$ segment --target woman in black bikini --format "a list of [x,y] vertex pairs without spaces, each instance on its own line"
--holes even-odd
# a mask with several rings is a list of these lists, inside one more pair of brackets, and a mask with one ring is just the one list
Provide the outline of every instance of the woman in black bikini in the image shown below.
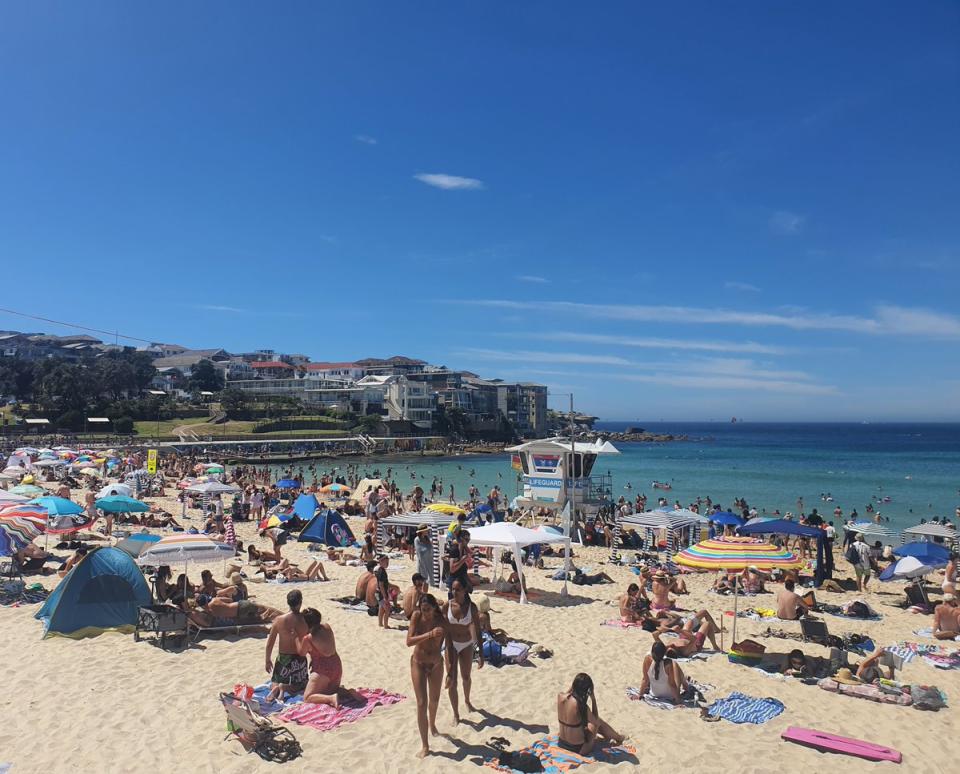
[[430,753],[427,733],[428,727],[432,735],[437,735],[436,718],[444,672],[441,647],[447,636],[447,631],[437,600],[430,594],[424,594],[419,598],[417,609],[413,611],[406,637],[406,645],[414,647],[411,657],[411,675],[417,703],[417,717],[422,747],[417,757],[423,758]]
[[580,673],[575,677],[569,692],[558,694],[557,701],[559,729],[558,744],[564,749],[584,755],[590,755],[598,738],[611,741],[615,744],[621,744],[625,737],[617,732],[599,717],[592,679],[586,673]]

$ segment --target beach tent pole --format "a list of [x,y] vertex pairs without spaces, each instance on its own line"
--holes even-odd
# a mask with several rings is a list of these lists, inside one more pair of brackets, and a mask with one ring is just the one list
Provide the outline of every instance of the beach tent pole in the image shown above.
[[[519,544],[514,542],[514,564],[517,569],[518,577],[521,586],[520,599],[520,604],[526,604],[525,585],[523,571],[523,562]],[[569,537],[566,544],[569,546]]]

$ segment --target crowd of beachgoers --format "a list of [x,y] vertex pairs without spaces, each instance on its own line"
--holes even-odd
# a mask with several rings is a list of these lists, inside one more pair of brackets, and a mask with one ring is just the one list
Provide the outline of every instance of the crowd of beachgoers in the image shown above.
[[[706,517],[702,532],[685,531],[672,546],[677,550],[700,539],[736,540],[737,523],[708,521],[713,514],[735,515],[741,524],[777,517],[820,530],[836,572],[815,584],[816,535],[770,536],[765,542],[798,558],[794,567],[769,569],[754,565],[708,574],[689,571],[668,554],[665,534],[623,527],[623,518],[648,511],[647,497],[621,498],[580,524],[579,541],[569,556],[555,545],[525,545],[518,556],[471,545],[470,529],[503,520],[537,528],[557,528],[556,509],[513,508],[500,484],[456,493],[438,477],[421,478],[413,467],[359,463],[328,469],[310,465],[292,467],[279,475],[271,468],[165,455],[148,474],[145,455],[131,450],[15,450],[0,482],[0,519],[24,506],[26,494],[77,503],[76,528],[59,530],[11,551],[18,570],[49,591],[100,546],[113,546],[137,534],[203,536],[230,549],[230,558],[199,571],[167,564],[144,566],[154,605],[176,609],[190,622],[183,649],[199,636],[210,642],[245,641],[266,630],[260,654],[262,665],[240,663],[236,697],[252,695],[260,668],[268,678],[257,707],[264,712],[297,704],[330,708],[333,713],[371,701],[358,651],[394,645],[371,645],[374,630],[403,631],[409,655],[408,686],[415,698],[417,750],[422,758],[457,740],[457,730],[441,735],[436,717],[445,691],[454,728],[467,734],[472,718],[487,716],[475,696],[480,670],[517,663],[548,665],[558,648],[575,646],[550,623],[538,631],[524,615],[532,607],[555,610],[581,626],[585,613],[555,587],[556,581],[571,581],[584,608],[607,604],[603,627],[650,635],[628,642],[637,682],[626,694],[655,706],[692,707],[705,720],[717,719],[707,681],[693,673],[713,655],[725,652],[736,665],[761,666],[766,673],[850,694],[902,690],[901,672],[911,660],[901,641],[884,646],[879,631],[863,634],[892,606],[878,577],[903,558],[891,541],[874,541],[846,525],[863,523],[859,513],[806,511],[799,501],[797,514],[766,513],[738,498],[726,510],[706,496],[683,508]],[[601,711],[597,693],[612,682],[609,668],[579,649],[583,661],[562,660],[568,672],[538,686],[539,692],[556,686],[556,749],[588,758],[602,749],[636,750],[647,736],[619,710]],[[892,601],[927,628],[931,644],[960,638],[955,542],[948,535],[930,539],[945,559],[895,590]],[[303,495],[315,497],[316,513],[334,511],[357,539],[344,544],[297,542],[297,536],[310,522],[292,510]],[[808,623],[833,616],[847,624],[839,634],[807,635]],[[129,513],[100,507],[106,497],[127,495],[145,506]],[[727,643],[733,621],[745,628],[758,621],[766,629]],[[920,654],[960,661],[946,644]],[[747,621],[729,617],[730,596],[740,599]],[[413,523],[383,528],[381,522],[396,515],[411,515]],[[795,641],[781,654],[768,649],[777,637]],[[314,589],[325,582],[342,593],[316,598]],[[436,515],[450,517],[436,539]],[[523,592],[534,604],[515,605]],[[804,635],[786,628],[799,621]],[[655,507],[671,507],[662,496]],[[825,650],[812,656],[812,643]],[[438,584],[435,565],[444,567]]]

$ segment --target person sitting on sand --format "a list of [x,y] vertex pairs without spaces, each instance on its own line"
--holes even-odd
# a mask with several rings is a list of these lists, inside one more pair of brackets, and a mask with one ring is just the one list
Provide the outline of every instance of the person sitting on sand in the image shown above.
[[[266,671],[271,675],[272,688],[267,697],[267,702],[282,701],[286,694],[298,694],[306,688],[309,676],[307,658],[299,652],[298,639],[307,635],[309,630],[301,610],[303,600],[301,591],[295,589],[288,592],[286,599],[289,611],[274,618],[272,622],[266,645],[265,664]],[[279,648],[276,660],[272,659],[274,644]]]
[[671,702],[677,704],[681,703],[681,698],[687,687],[686,679],[680,667],[668,654],[668,647],[660,640],[656,638],[652,645],[650,653],[644,658],[642,665],[642,681],[640,689],[640,695],[645,696],[649,695],[658,700]]
[[669,594],[671,588],[670,577],[664,570],[658,570],[652,575],[651,582],[651,609],[655,611],[668,610],[674,608],[674,602],[670,599]]
[[475,604],[479,617],[479,628],[481,636],[488,635],[501,645],[505,645],[509,642],[509,638],[504,629],[492,627],[490,613],[490,600],[487,595],[482,594],[477,597]]
[[88,551],[86,547],[81,546],[64,564],[57,572],[58,576],[62,578],[87,555]]
[[447,627],[437,602],[433,595],[427,593],[420,596],[418,609],[413,612],[406,638],[406,645],[414,648],[411,657],[411,676],[417,703],[417,721],[422,745],[418,757],[424,757],[430,753],[428,738],[428,727],[431,734],[437,737],[436,717],[444,674],[444,663],[441,654],[441,647],[447,638]]
[[322,614],[314,608],[308,608],[302,612],[308,633],[298,638],[297,647],[299,656],[310,658],[309,678],[304,691],[304,702],[338,707],[341,698],[364,699],[354,691],[342,687],[343,665],[337,650],[334,633],[330,625],[322,622]]
[[578,673],[574,679],[571,688],[565,693],[557,694],[557,709],[559,726],[558,741],[559,746],[566,750],[587,756],[593,751],[597,739],[608,740],[616,744],[621,744],[625,738],[599,717],[592,679],[586,673]]
[[756,566],[751,565],[743,571],[742,576],[743,589],[745,593],[753,594],[766,593],[765,585],[766,577]]
[[642,597],[640,587],[637,583],[631,583],[627,588],[626,593],[619,598],[619,605],[621,620],[626,623],[636,623],[641,621],[644,616],[644,612],[649,609],[649,601]]
[[374,571],[377,567],[376,561],[369,561],[365,565],[366,569],[359,577],[355,587],[355,593],[354,597],[357,603],[366,602],[368,598],[368,587],[371,582],[374,582]]
[[427,585],[424,576],[419,573],[414,573],[411,580],[413,585],[404,592],[401,605],[405,616],[408,620],[412,617],[413,612],[419,607],[419,599],[421,595],[427,592]]
[[[879,647],[873,653],[857,666],[854,675],[861,682],[870,684],[878,682],[882,679],[895,680],[895,671],[894,667],[885,656],[886,652],[883,647]],[[880,667],[885,665],[886,667],[886,675]]]
[[783,620],[797,620],[809,613],[809,607],[802,597],[795,592],[795,582],[791,579],[787,579],[784,584],[784,588],[777,594],[777,617]]
[[934,638],[941,640],[955,640],[960,634],[960,607],[954,593],[948,593],[943,595],[943,601],[936,607],[933,624]]
[[212,573],[209,569],[204,569],[201,574],[201,582],[199,590],[200,594],[211,598],[217,594],[221,589],[226,588],[227,584],[221,583],[215,580]]
[[176,591],[176,587],[172,582],[172,572],[170,566],[162,565],[158,567],[155,579],[155,591],[156,597],[159,602],[164,602],[170,600]]
[[497,578],[493,585],[495,593],[520,595],[522,590],[525,594],[527,590],[526,581],[526,577],[521,578],[518,574],[516,570],[512,570],[507,578]]

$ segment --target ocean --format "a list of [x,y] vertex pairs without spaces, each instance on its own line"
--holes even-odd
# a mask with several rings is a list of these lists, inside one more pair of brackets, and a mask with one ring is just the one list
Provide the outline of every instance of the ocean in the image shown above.
[[[797,512],[800,497],[807,513],[814,507],[830,518],[838,505],[845,515],[855,507],[862,517],[869,502],[898,529],[911,526],[926,518],[945,516],[956,523],[955,510],[960,503],[960,424],[729,423],[597,423],[597,430],[616,431],[639,424],[649,432],[688,436],[688,440],[665,443],[617,443],[620,454],[600,457],[593,471],[612,474],[614,498],[646,492],[649,507],[655,506],[659,495],[687,506],[699,496],[731,507],[734,497],[743,497],[760,511]],[[395,479],[406,492],[413,484],[412,473],[426,491],[435,476],[443,482],[445,496],[452,483],[458,499],[464,499],[470,484],[475,483],[484,493],[497,483],[510,498],[519,491],[516,472],[510,466],[509,455],[476,455],[442,460],[366,461],[359,466],[361,471],[393,469]],[[654,480],[671,482],[672,491],[654,490],[651,485]]]

